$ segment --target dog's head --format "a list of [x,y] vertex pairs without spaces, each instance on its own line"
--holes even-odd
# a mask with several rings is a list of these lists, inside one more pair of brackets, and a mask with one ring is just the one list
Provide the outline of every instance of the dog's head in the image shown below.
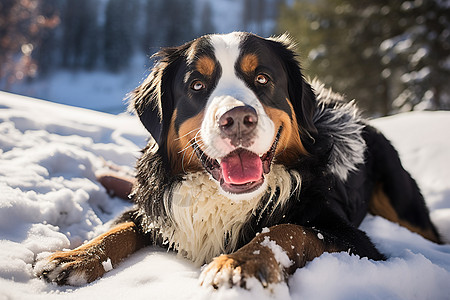
[[164,49],[156,54],[158,61],[147,79],[131,95],[132,105],[144,125],[154,138],[173,175],[202,170],[206,170],[218,183],[221,189],[230,195],[243,195],[257,191],[264,185],[265,175],[270,172],[272,163],[291,165],[302,155],[308,155],[301,140],[315,129],[312,120],[315,108],[315,98],[311,88],[304,80],[290,42],[286,37],[265,39],[248,33],[233,33],[225,35],[210,35],[202,37],[179,47]]

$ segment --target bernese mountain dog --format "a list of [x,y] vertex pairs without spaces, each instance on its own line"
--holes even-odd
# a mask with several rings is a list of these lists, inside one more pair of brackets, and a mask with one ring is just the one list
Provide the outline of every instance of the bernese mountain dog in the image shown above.
[[39,262],[36,267],[37,275],[56,284],[79,285],[94,281],[106,272],[105,261],[115,267],[123,259],[144,246],[154,244],[173,250],[199,266],[204,264],[200,277],[201,285],[246,287],[248,278],[256,278],[264,287],[283,281],[298,268],[325,252],[345,252],[375,260],[386,259],[358,227],[368,212],[398,223],[432,241],[441,242],[416,182],[402,166],[397,152],[386,138],[362,118],[352,102],[346,102],[342,96],[326,88],[317,81],[307,82],[303,76],[291,41],[285,36],[265,39],[248,33],[203,36],[178,47],[165,48],[156,54],[156,63],[147,79],[130,94],[131,106],[153,138],[145,148],[137,163],[137,174],[130,196],[136,205],[117,219],[110,231],[73,250],[58,252]]

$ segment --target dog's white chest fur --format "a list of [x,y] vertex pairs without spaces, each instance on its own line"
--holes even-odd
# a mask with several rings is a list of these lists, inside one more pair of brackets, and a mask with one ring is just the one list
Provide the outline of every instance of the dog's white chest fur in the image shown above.
[[278,188],[280,192],[276,205],[283,205],[284,201],[288,199],[292,190],[292,184],[300,185],[300,178],[293,180],[291,175],[282,166],[273,165],[272,170],[266,177],[267,188],[262,191],[260,195],[255,195],[250,199],[246,200],[234,201],[218,191],[218,185],[208,174],[201,172],[186,175],[185,180],[174,189],[171,203],[166,203],[166,207],[171,209],[171,219],[173,226],[160,229],[164,240],[181,255],[191,260],[198,265],[208,262],[213,258],[223,253],[235,250],[238,239],[238,234],[245,223],[258,208],[262,194],[268,191],[274,191]]

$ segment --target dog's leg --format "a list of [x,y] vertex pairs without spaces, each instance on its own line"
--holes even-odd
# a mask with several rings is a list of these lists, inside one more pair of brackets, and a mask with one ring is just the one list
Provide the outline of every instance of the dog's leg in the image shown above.
[[[284,224],[271,227],[268,232],[259,234],[249,243],[234,253],[217,257],[203,270],[200,279],[202,285],[211,285],[216,288],[222,286],[239,286],[247,288],[247,282],[249,278],[256,278],[265,287],[274,283],[278,283],[287,279],[287,275],[293,274],[297,268],[303,267],[306,263],[326,252],[348,251],[353,252],[364,252],[364,249],[352,249],[348,245],[349,241],[342,243],[340,237],[323,233],[314,229],[296,225]],[[368,249],[373,246],[365,235],[356,229],[352,233],[361,234],[357,239],[367,239]],[[383,259],[382,255],[373,247],[373,258],[378,259]]]
[[392,145],[382,134],[371,127],[367,126],[365,130],[365,137],[368,149],[368,156],[367,161],[372,167],[372,171],[377,182],[372,198],[369,204],[369,210],[372,214],[381,216],[393,222],[395,222],[411,230],[436,243],[442,244],[442,241],[436,228],[430,219],[429,212],[424,199],[416,182],[411,176],[403,167],[400,160],[399,155]]
[[135,178],[130,176],[118,173],[112,172],[103,174],[97,176],[97,180],[104,186],[110,196],[114,197],[115,196],[129,201],[128,197],[131,192],[133,185],[135,182]]
[[140,232],[134,222],[128,222],[119,224],[107,232],[85,244],[73,250],[58,252],[38,262],[35,267],[36,275],[50,282],[54,282],[60,285],[82,285],[91,282],[100,277],[111,268],[115,266],[124,258],[133,253],[145,245],[145,236]]

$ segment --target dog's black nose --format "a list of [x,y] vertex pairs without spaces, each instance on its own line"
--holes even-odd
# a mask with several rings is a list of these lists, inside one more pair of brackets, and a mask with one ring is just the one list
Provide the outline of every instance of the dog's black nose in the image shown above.
[[230,139],[233,146],[237,146],[241,145],[245,147],[250,143],[252,143],[253,134],[258,122],[258,116],[255,109],[250,106],[238,106],[226,112],[220,117],[218,122],[221,132],[223,136]]

